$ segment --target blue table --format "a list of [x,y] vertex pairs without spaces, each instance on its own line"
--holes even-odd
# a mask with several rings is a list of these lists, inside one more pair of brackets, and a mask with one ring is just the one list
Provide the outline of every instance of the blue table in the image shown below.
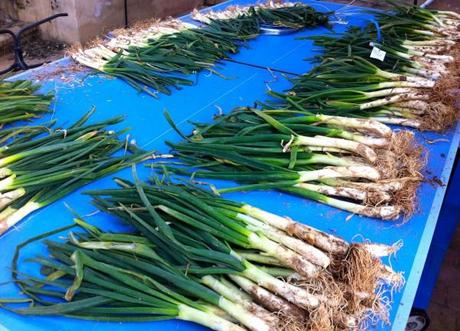
[[453,236],[460,221],[460,201],[458,198],[460,195],[460,155],[457,155],[454,170],[449,181],[446,194],[439,217],[440,221],[437,225],[435,230],[427,259],[420,282],[413,306],[419,309],[427,309],[431,300],[432,293],[439,275],[443,263],[443,259],[448,249]]
[[[54,90],[57,96],[53,106],[54,112],[51,116],[56,118],[59,124],[68,124],[77,119],[92,106],[96,106],[97,110],[94,120],[122,114],[127,118],[118,128],[131,127],[130,135],[144,148],[167,152],[164,140],[179,141],[179,137],[172,131],[162,115],[163,109],[167,108],[181,129],[189,133],[192,127],[187,121],[211,121],[212,115],[222,110],[226,112],[237,106],[252,105],[254,101],[267,99],[265,93],[267,86],[277,90],[287,89],[290,84],[282,75],[250,66],[227,62],[221,66],[220,71],[228,80],[205,72],[197,74],[197,85],[174,92],[172,96],[161,96],[159,101],[138,93],[122,81],[101,75],[85,77],[85,73],[65,72],[69,61],[64,59],[49,66],[34,70],[15,77],[33,79],[46,77],[42,82],[44,91]],[[377,325],[376,330],[403,330],[412,305],[431,242],[445,192],[445,186],[434,186],[427,183],[422,185],[419,192],[420,210],[408,221],[387,222],[357,216],[347,219],[348,213],[327,206],[274,191],[227,194],[227,198],[247,202],[281,215],[287,215],[294,219],[343,237],[347,240],[368,240],[390,244],[402,239],[404,246],[390,262],[395,270],[405,272],[406,284],[402,290],[394,294],[390,326]],[[16,245],[34,236],[72,222],[72,216],[63,203],[68,204],[82,215],[90,214],[96,209],[90,205],[90,198],[79,193],[88,189],[115,187],[110,177],[100,180],[29,216],[0,239],[2,250],[0,257],[0,297],[18,296],[17,288],[12,283],[2,284],[11,280],[9,267]],[[279,37],[263,36],[253,41],[234,58],[240,61],[297,73],[306,72],[312,64],[302,60],[316,53],[310,41],[294,39],[298,36],[328,32],[325,28],[319,28]],[[135,324],[94,322],[52,317],[22,317],[0,309],[0,330],[74,330],[78,329],[93,330],[134,330],[140,327],[152,330],[206,330],[202,327],[189,323],[175,321]],[[437,177],[444,183],[448,182],[460,137],[460,126],[442,135],[429,133],[417,133],[418,140],[425,145],[430,152],[427,174],[428,178]],[[358,8],[348,7],[340,12],[340,19],[355,25],[364,25],[370,16],[359,12]],[[100,213],[86,218],[99,226],[116,230],[124,227],[106,215]],[[306,1],[320,10],[338,9],[343,5]],[[40,252],[45,252],[40,245],[33,245],[25,251],[21,261]],[[250,0],[224,2],[219,7],[254,2]],[[139,166],[140,175],[145,179],[151,174],[148,169]],[[332,27],[337,31],[344,31],[346,24],[336,23]],[[123,170],[116,175],[130,179],[130,170]],[[427,143],[439,138],[448,139],[434,144]],[[37,271],[24,263],[23,270]],[[44,72],[62,72],[55,77]],[[48,116],[39,121],[48,121]]]

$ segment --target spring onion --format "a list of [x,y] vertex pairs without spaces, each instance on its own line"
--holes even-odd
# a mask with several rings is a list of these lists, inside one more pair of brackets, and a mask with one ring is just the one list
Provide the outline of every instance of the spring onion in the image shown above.
[[157,93],[171,94],[171,87],[178,88],[184,85],[192,85],[193,81],[184,76],[204,70],[209,70],[216,73],[214,67],[218,61],[226,58],[231,54],[237,53],[243,42],[260,35],[260,24],[267,24],[300,28],[327,24],[327,15],[317,12],[309,6],[298,4],[285,4],[279,5],[272,4],[252,7],[232,18],[216,19],[207,19],[204,27],[199,27],[176,20],[169,20],[161,22],[154,22],[150,27],[136,28],[131,31],[125,31],[106,43],[74,54],[74,60],[92,68],[123,79],[140,91],[145,92],[157,97]]
[[[338,330],[345,330],[356,327],[372,313],[385,318],[386,312],[380,305],[379,283],[387,281],[389,274],[394,276],[392,281],[402,279],[377,259],[378,254],[388,255],[398,247],[369,244],[350,244],[343,240],[310,227],[245,204],[223,199],[195,185],[166,182],[147,184],[138,180],[134,171],[134,183],[118,179],[119,188],[89,192],[100,209],[135,227],[136,231],[131,233],[106,232],[77,218],[75,222],[83,232],[70,231],[65,242],[52,239],[50,235],[60,233],[62,229],[45,234],[19,245],[12,266],[15,282],[33,305],[26,307],[14,307],[19,301],[12,299],[0,299],[9,310],[26,315],[58,315],[101,321],[151,321],[176,318],[195,322],[216,330],[296,330],[300,327],[306,330],[317,330],[318,324],[325,323]],[[251,235],[286,244],[283,251],[289,251],[317,263],[319,274],[304,277],[288,267],[289,262],[283,259],[285,255],[272,254],[269,261],[264,247],[248,249]],[[37,256],[27,261],[40,264],[43,277],[28,275],[18,270],[19,253],[24,247],[43,238],[50,256]],[[286,266],[290,280],[288,284],[264,272],[264,261]],[[254,264],[245,258],[261,257]],[[331,258],[334,263],[324,263]]]
[[0,128],[6,124],[22,120],[26,120],[38,117],[47,112],[52,99],[52,95],[47,95],[33,94],[41,87],[27,80],[22,80],[13,82],[1,81],[0,84]]
[[[240,108],[226,116],[222,116],[210,125],[195,123],[197,128],[189,138],[178,132],[187,139],[179,143],[168,143],[173,149],[173,153],[181,162],[168,161],[152,163],[152,167],[164,169],[172,173],[197,177],[235,180],[243,185],[218,189],[221,193],[243,190],[278,189],[358,214],[386,219],[396,218],[402,213],[409,216],[414,210],[414,197],[420,177],[423,150],[414,143],[412,134],[405,132],[392,135],[390,129],[381,123],[358,119],[301,113],[284,110],[260,110],[248,108]],[[171,124],[177,130],[172,120],[168,117]],[[379,184],[386,189],[379,189]],[[313,148],[321,148],[316,152]]]
[[[307,39],[313,39],[315,44],[324,48],[324,53],[315,57],[322,62],[313,72],[295,80],[293,89],[286,93],[270,93],[281,100],[281,105],[293,109],[306,109],[328,114],[340,114],[349,113],[355,116],[372,118],[385,123],[403,125],[431,131],[442,131],[452,126],[459,117],[455,97],[451,94],[458,80],[458,29],[460,22],[454,13],[433,11],[413,6],[399,5],[390,1],[393,6],[391,11],[373,12],[379,27],[379,33],[374,24],[370,24],[363,29],[351,27],[341,36],[314,36]],[[372,53],[376,48],[385,55],[378,60]]]
[[[32,139],[22,139],[30,138],[30,134],[0,147],[0,235],[6,231],[30,213],[55,201],[84,185],[106,175],[140,160],[144,157],[147,153],[138,151],[136,147],[121,140],[117,137],[124,132],[117,132],[104,129],[108,126],[121,122],[123,118],[119,117],[93,124],[85,124],[95,110],[92,110],[67,129],[51,129],[44,135],[40,135]],[[111,156],[116,152],[127,148],[130,153],[120,156]]]

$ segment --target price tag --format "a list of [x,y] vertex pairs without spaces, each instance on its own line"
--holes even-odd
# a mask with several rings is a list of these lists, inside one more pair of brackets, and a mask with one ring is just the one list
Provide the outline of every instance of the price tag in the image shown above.
[[383,62],[385,58],[386,54],[386,52],[374,46],[370,55],[370,59],[371,58],[377,59]]

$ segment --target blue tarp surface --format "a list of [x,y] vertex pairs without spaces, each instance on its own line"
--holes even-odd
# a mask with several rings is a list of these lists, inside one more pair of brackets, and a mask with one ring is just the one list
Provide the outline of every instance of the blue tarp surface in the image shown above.
[[[129,139],[135,139],[139,146],[161,152],[168,152],[164,140],[179,141],[180,137],[172,131],[163,116],[163,110],[167,109],[182,131],[189,133],[192,128],[188,120],[210,122],[213,115],[221,111],[229,112],[233,107],[251,105],[257,100],[266,100],[267,87],[279,91],[290,87],[289,81],[281,74],[225,61],[217,68],[225,79],[208,72],[196,74],[196,84],[175,92],[170,96],[161,95],[159,100],[139,93],[122,81],[98,74],[72,73],[69,69],[69,59],[64,59],[53,64],[18,75],[14,78],[38,79],[44,84],[43,91],[54,91],[56,99],[52,106],[53,114],[37,121],[46,122],[52,117],[58,120],[58,125],[69,125],[94,105],[98,109],[92,121],[103,119],[122,114],[127,118],[118,128],[131,127]],[[365,239],[390,245],[402,239],[404,246],[389,262],[395,270],[403,272],[406,279],[406,285],[392,296],[391,325],[377,325],[376,330],[403,330],[416,292],[438,217],[446,187],[427,183],[422,184],[419,193],[420,209],[411,219],[391,222],[356,216],[350,218],[348,213],[317,203],[273,191],[228,194],[224,197],[246,202],[278,214],[286,216],[350,240],[361,241]],[[95,210],[87,196],[80,194],[84,190],[115,187],[111,176],[93,183],[51,205],[32,214],[0,238],[0,297],[11,297],[19,295],[17,288],[11,282],[10,266],[16,245],[34,236],[71,223],[72,216],[64,204],[69,205],[81,215],[92,214]],[[331,33],[327,28],[316,28],[290,35],[278,36],[263,36],[249,43],[233,59],[296,73],[302,73],[311,69],[312,63],[304,60],[320,52],[307,40],[295,40],[300,36],[324,34]],[[193,324],[176,320],[146,323],[106,323],[55,317],[23,317],[0,309],[0,329],[37,331],[42,330],[135,330],[141,328],[166,331],[179,330],[189,331],[206,329]],[[426,173],[428,178],[437,178],[446,184],[450,175],[460,136],[460,126],[444,134],[416,133],[418,140],[429,149],[429,160]],[[365,25],[371,16],[362,12],[359,8],[314,1],[306,1],[319,10],[325,11],[340,9],[332,27],[336,31],[344,31],[348,25]],[[86,218],[93,224],[116,231],[125,228],[119,222],[103,214],[99,213]],[[21,261],[39,253],[47,254],[41,245],[33,245],[22,254]],[[139,164],[138,169],[142,178],[146,179],[153,173]],[[219,6],[249,3],[254,1],[227,1]],[[115,174],[122,177],[131,178],[130,169]],[[24,263],[21,270],[36,272],[33,266]]]

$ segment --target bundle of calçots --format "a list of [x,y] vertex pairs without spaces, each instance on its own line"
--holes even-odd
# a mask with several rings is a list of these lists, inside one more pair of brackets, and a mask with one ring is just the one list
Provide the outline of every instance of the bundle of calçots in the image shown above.
[[[318,12],[313,8],[301,3],[282,2],[278,3],[271,2],[267,2],[251,6],[230,6],[221,11],[208,11],[202,12],[198,11],[194,11],[192,17],[196,20],[212,26],[218,27],[224,31],[249,38],[259,35],[262,27],[266,26],[295,29],[299,29],[328,24],[328,19],[329,13],[324,13]],[[230,29],[229,24],[232,26]]]
[[[414,6],[394,6],[394,11],[373,13],[379,25],[370,24],[363,29],[352,27],[345,34],[336,37],[320,36],[310,37],[316,44],[324,47],[324,54],[317,57],[321,60],[321,64],[310,73],[293,80],[294,86],[288,93],[271,93],[283,101],[270,107],[286,106],[291,109],[302,110],[306,109],[327,114],[349,114],[353,116],[368,117],[386,123],[403,125],[431,131],[442,131],[456,123],[458,116],[458,90],[460,54],[459,49],[459,33],[460,21],[457,13],[431,11]],[[374,53],[375,49],[382,57]]]
[[14,81],[15,82],[0,81],[0,128],[7,124],[22,120],[26,120],[38,117],[49,111],[48,108],[52,99],[52,95],[34,94],[40,86],[29,81],[24,80]]
[[214,66],[218,61],[226,58],[233,53],[237,53],[243,42],[260,34],[260,24],[265,23],[280,26],[294,26],[299,27],[314,26],[327,23],[327,16],[314,10],[307,5],[286,3],[281,5],[273,4],[263,5],[242,9],[242,14],[229,19],[208,19],[206,25],[201,27],[175,20],[157,21],[147,27],[136,27],[131,30],[123,31],[106,43],[102,43],[97,46],[74,54],[74,59],[85,65],[114,76],[122,78],[139,90],[155,96],[159,93],[170,94],[170,87],[178,88],[182,85],[191,85],[195,82],[184,76],[206,69],[215,72]]
[[[173,149],[173,155],[181,162],[154,162],[151,166],[165,169],[169,172],[196,177],[234,180],[245,185],[220,189],[219,193],[263,189],[275,189],[294,194],[358,214],[385,219],[394,219],[403,214],[408,217],[413,213],[416,203],[416,189],[422,178],[420,171],[424,164],[423,148],[416,143],[411,132],[394,132],[384,124],[372,120],[312,114],[281,109],[264,111],[251,108],[239,108],[227,115],[221,116],[212,124],[195,123],[197,127],[189,138],[180,133],[186,139],[179,143],[168,143]],[[169,121],[174,125],[168,114]]]
[[392,73],[379,68],[365,59],[357,56],[327,59],[310,73],[299,77],[293,80],[293,86],[287,93],[269,92],[273,96],[279,100],[265,106],[267,108],[285,107],[299,111],[309,111],[332,115],[365,117],[385,123],[412,127],[424,130],[441,131],[451,126],[456,120],[458,114],[452,99],[447,103],[441,101],[434,89],[435,82],[423,78]]
[[[19,308],[7,307],[18,313],[28,315],[53,315],[60,314],[71,317],[108,321],[151,321],[176,318],[195,322],[217,330],[346,330],[357,327],[372,315],[386,320],[385,290],[401,284],[402,277],[380,262],[380,257],[390,255],[398,247],[375,244],[353,244],[305,225],[245,204],[223,199],[194,185],[160,182],[150,185],[139,181],[135,176],[135,183],[117,179],[121,188],[89,192],[100,209],[117,217],[135,228],[135,233],[105,232],[77,218],[76,223],[86,231],[69,234],[66,241],[45,240],[50,256],[36,257],[28,260],[40,264],[44,278],[29,276],[18,270],[19,254],[14,258],[13,277],[33,306]],[[18,303],[13,300],[2,300],[6,303]],[[33,240],[19,246],[18,251]]]
[[[93,109],[72,125],[65,129],[55,129],[46,126],[46,130],[42,127],[16,128],[12,131],[17,136],[12,141],[8,140],[0,148],[0,234],[2,234],[30,213],[55,201],[82,186],[106,175],[137,162],[143,159],[147,154],[139,150],[135,146],[118,138],[124,131],[118,132],[107,130],[108,126],[116,124],[122,121],[122,116],[91,124],[86,123],[94,111]],[[122,156],[113,155],[118,151],[124,151]]]

